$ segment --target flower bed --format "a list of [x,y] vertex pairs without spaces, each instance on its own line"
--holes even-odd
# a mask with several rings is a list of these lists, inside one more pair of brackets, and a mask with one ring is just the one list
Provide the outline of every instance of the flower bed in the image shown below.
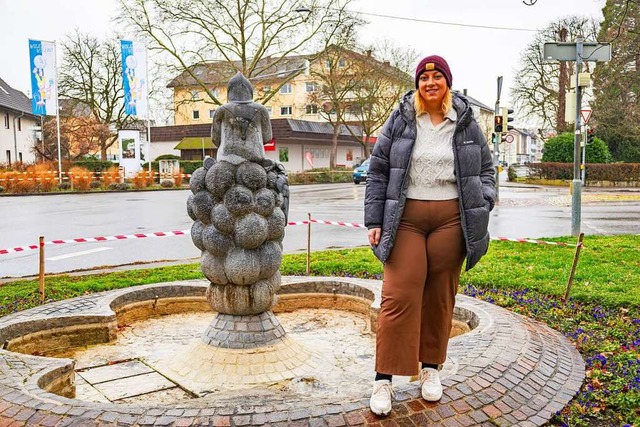
[[462,290],[463,293],[501,306],[520,314],[543,322],[562,333],[572,341],[585,359],[586,365],[586,380],[579,393],[563,411],[557,413],[553,420],[555,424],[566,426],[619,425],[634,426],[640,425],[640,312],[639,308],[603,307],[597,304],[580,302],[571,299],[565,304],[558,297],[546,296],[528,289],[510,290],[491,288],[486,289],[465,285]]

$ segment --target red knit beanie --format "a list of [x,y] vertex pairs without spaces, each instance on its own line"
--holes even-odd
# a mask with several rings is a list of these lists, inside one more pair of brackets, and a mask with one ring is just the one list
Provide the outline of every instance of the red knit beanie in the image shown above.
[[423,72],[428,71],[435,70],[439,71],[444,75],[447,82],[448,87],[451,88],[452,84],[452,75],[448,64],[445,59],[439,56],[435,55],[431,55],[426,57],[421,60],[416,69],[415,76],[415,86],[417,90],[420,76]]

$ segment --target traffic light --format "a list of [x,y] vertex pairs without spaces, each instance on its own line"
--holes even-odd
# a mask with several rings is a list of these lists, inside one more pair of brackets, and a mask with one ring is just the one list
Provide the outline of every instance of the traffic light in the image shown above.
[[502,107],[502,128],[505,133],[514,128],[508,124],[511,122],[515,119],[514,118],[509,116],[515,111],[512,109],[508,108],[504,107],[503,109]]
[[592,130],[590,127],[587,131],[587,139],[586,143],[589,144],[593,143],[595,137],[593,128]]
[[494,121],[494,131],[498,133],[504,132],[503,131],[503,117],[499,115],[496,115]]

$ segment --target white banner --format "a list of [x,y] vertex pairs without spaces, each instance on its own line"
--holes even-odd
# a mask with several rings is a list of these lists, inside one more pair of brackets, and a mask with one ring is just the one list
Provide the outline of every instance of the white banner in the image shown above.
[[120,158],[119,165],[125,168],[125,176],[128,178],[134,176],[141,168],[140,131],[136,130],[118,130],[118,139],[120,151]]
[[57,95],[56,68],[56,57],[55,44],[52,42],[42,41],[29,39],[30,63],[32,102],[32,112],[36,115],[56,115]]
[[141,118],[148,118],[148,101],[147,97],[148,93],[146,50],[146,46],[138,42],[126,40],[121,40],[122,71],[125,100],[125,111],[127,114]]

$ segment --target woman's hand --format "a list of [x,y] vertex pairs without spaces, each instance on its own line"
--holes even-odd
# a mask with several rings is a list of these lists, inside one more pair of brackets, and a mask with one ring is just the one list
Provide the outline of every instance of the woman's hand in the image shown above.
[[380,240],[381,232],[381,228],[373,228],[368,230],[368,236],[370,245],[378,245]]

